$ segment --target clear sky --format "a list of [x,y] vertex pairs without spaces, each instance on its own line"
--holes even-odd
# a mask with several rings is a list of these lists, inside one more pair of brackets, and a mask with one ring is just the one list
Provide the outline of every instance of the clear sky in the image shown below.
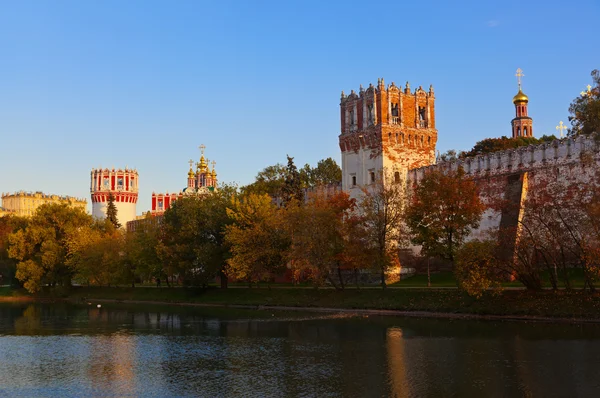
[[524,70],[523,90],[529,97],[535,135],[552,134],[560,120],[567,122],[569,102],[591,81],[590,70],[600,67],[597,26],[600,16],[600,1],[348,1],[260,1],[80,1],[0,1],[0,192],[36,191],[89,198],[90,170],[95,167],[136,167],[140,174],[139,214],[150,209],[151,192],[178,191],[186,186],[187,160],[199,158],[198,145],[206,144],[206,157],[217,162],[218,179],[224,182],[251,183],[259,170],[293,156],[298,167],[331,156],[339,162],[339,94],[385,78],[386,83],[409,84],[413,87],[434,85],[436,96],[436,120],[439,133],[438,150],[469,149],[479,139],[509,135],[514,109],[511,100],[518,90],[514,71],[520,67]]

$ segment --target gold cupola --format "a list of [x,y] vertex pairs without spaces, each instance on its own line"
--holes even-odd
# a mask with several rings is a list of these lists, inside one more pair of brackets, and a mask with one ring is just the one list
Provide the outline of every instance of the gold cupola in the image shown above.
[[513,104],[515,104],[518,102],[523,102],[527,103],[528,101],[528,97],[527,95],[523,93],[521,89],[520,88],[518,92],[513,98]]

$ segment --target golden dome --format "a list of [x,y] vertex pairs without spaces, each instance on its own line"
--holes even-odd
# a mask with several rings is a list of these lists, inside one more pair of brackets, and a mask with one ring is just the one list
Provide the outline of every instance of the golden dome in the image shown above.
[[202,155],[198,164],[198,171],[201,173],[203,173],[207,171],[207,164],[206,160],[203,155]]
[[193,169],[191,167],[188,173],[188,178],[193,178],[195,174],[194,173]]
[[528,98],[527,95],[524,94],[520,88],[519,91],[513,98],[513,103],[522,102],[528,102]]

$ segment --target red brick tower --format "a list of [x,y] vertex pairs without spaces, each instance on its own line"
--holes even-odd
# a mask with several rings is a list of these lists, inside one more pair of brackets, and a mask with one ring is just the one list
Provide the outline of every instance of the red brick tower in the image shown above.
[[523,137],[533,137],[532,118],[528,116],[528,97],[522,92],[521,85],[521,77],[524,76],[521,69],[519,68],[516,75],[518,79],[519,91],[513,98],[513,103],[515,106],[516,116],[511,122],[512,128],[512,138]]
[[435,127],[435,99],[432,86],[427,92],[420,87],[412,92],[408,83],[404,89],[392,83],[386,87],[383,79],[378,79],[377,86],[370,85],[366,90],[361,87],[358,94],[353,91],[347,96],[342,92],[340,105],[341,127],[339,143],[342,154],[343,189],[349,191],[352,197],[358,195],[361,187],[372,183],[379,173],[383,172],[394,180],[404,179],[408,170],[432,164],[435,160],[435,147],[437,140],[437,131]]

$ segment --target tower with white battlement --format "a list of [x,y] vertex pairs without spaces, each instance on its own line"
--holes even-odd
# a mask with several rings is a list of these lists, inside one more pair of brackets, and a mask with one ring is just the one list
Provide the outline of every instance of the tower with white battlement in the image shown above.
[[136,206],[138,198],[138,184],[139,178],[137,170],[133,169],[106,169],[92,169],[91,176],[90,188],[92,204],[92,215],[97,218],[105,219],[109,197],[112,194],[117,211],[117,218],[120,224],[124,226],[127,222],[136,219]]

